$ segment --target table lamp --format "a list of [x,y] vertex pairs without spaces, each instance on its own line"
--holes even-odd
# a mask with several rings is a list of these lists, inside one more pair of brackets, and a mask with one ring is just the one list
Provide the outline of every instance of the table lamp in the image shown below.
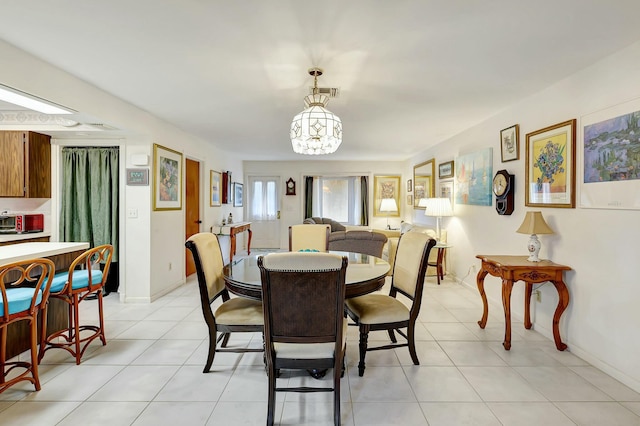
[[541,247],[541,243],[538,239],[537,234],[553,234],[554,232],[546,223],[540,211],[530,211],[526,213],[523,222],[516,232],[531,235],[528,244],[528,250],[530,254],[529,258],[527,260],[531,262],[540,262],[538,255]]
[[389,216],[391,212],[397,212],[398,210],[397,204],[394,198],[385,198],[381,200],[380,208],[380,212],[386,212],[387,214],[387,229],[390,229],[389,220]]
[[441,238],[441,220],[443,216],[453,216],[453,211],[450,200],[447,198],[427,198],[425,205],[425,216],[436,217],[436,229],[437,241],[440,242]]

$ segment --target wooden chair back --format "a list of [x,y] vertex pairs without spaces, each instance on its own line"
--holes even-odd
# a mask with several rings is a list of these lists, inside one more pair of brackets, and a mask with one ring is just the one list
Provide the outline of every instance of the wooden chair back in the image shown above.
[[429,255],[432,248],[436,244],[436,240],[423,233],[409,232],[402,235],[399,240],[395,260],[390,295],[394,296],[398,291],[413,301],[412,310],[419,310],[421,301]]

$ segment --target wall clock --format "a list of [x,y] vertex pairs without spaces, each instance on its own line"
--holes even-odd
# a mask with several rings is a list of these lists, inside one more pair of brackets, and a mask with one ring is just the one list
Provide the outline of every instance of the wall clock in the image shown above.
[[493,179],[493,191],[496,197],[496,210],[499,215],[511,215],[514,210],[514,204],[515,176],[507,172],[507,170],[500,170],[495,175]]
[[296,195],[295,188],[295,181],[291,178],[289,178],[286,182],[286,195]]

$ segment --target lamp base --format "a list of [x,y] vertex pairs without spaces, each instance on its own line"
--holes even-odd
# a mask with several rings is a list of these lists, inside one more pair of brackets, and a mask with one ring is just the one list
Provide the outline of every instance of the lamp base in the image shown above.
[[528,250],[530,254],[529,258],[527,260],[531,262],[540,262],[541,260],[538,256],[541,246],[541,244],[536,234],[532,234],[528,243]]

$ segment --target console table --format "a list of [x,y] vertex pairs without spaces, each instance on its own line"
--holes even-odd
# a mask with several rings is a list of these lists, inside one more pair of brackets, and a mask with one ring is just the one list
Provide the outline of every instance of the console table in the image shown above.
[[230,249],[229,262],[233,261],[233,257],[236,253],[236,235],[246,231],[248,233],[247,250],[247,254],[250,254],[250,247],[252,235],[252,232],[250,228],[251,222],[241,222],[237,223],[233,223],[228,225],[220,226],[216,226],[212,227],[212,233],[220,235],[226,235],[230,236]]
[[502,346],[507,350],[511,348],[511,323],[510,300],[513,284],[520,280],[525,281],[525,302],[524,323],[525,329],[530,329],[532,325],[530,318],[530,301],[534,283],[551,282],[557,290],[559,298],[553,319],[553,333],[556,347],[560,352],[566,349],[567,345],[562,342],[559,331],[559,319],[569,303],[569,294],[563,279],[563,272],[572,269],[568,266],[557,264],[547,260],[536,262],[529,262],[526,256],[487,255],[477,255],[476,257],[482,260],[482,265],[477,277],[477,285],[483,302],[484,308],[482,319],[478,323],[481,328],[485,328],[488,316],[488,305],[484,287],[484,278],[489,274],[502,279],[502,298],[505,317],[505,339]]

